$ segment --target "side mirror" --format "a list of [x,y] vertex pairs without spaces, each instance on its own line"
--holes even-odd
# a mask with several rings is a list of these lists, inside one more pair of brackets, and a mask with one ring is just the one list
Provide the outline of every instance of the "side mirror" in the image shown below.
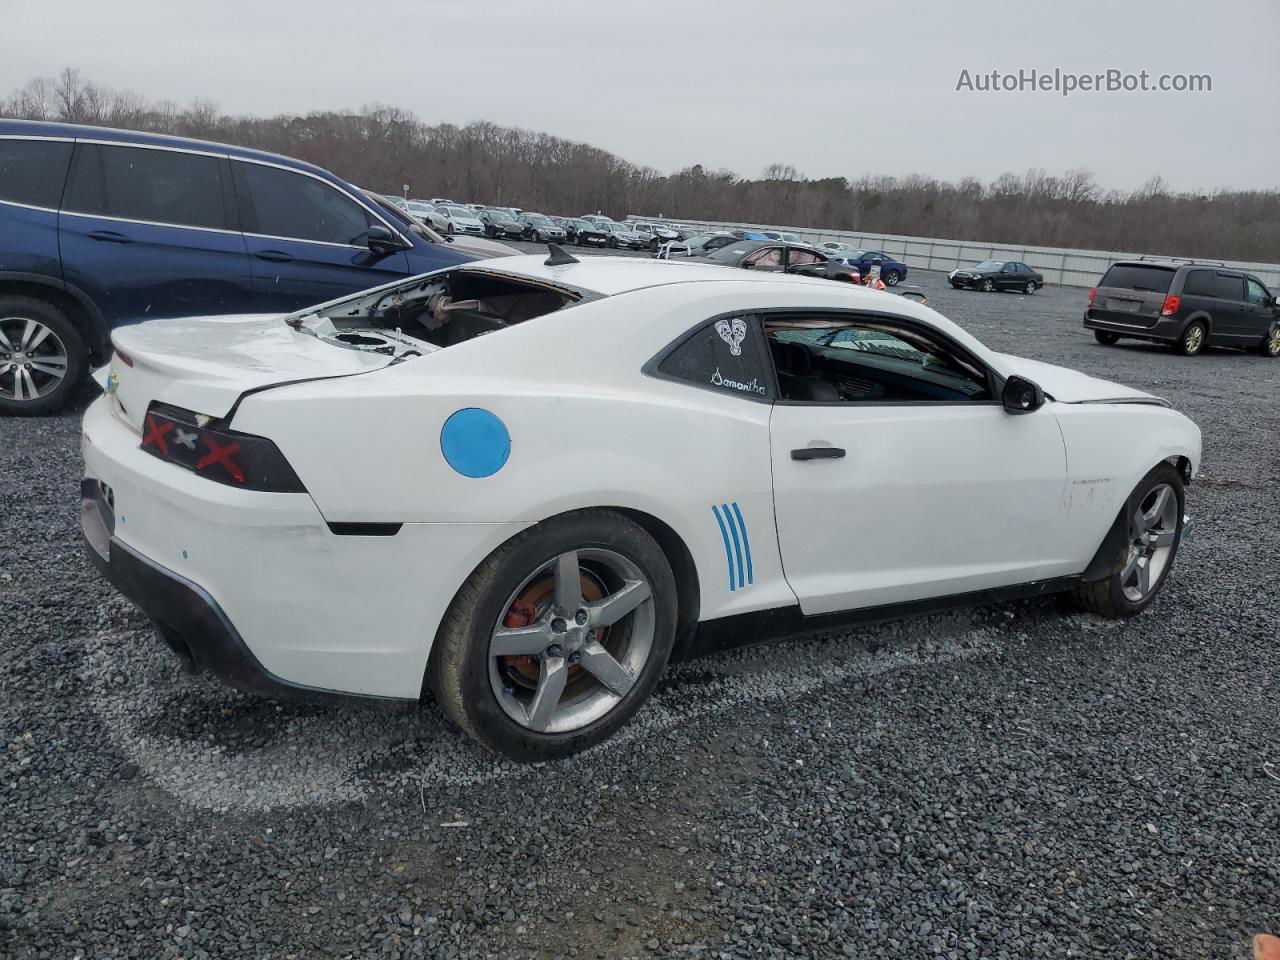
[[1012,414],[1023,414],[1033,412],[1042,406],[1045,401],[1045,396],[1041,387],[1032,381],[1014,374],[1006,380],[1002,394],[1002,404],[1006,412]]
[[1280,296],[1277,296],[1272,299],[1272,305],[1275,306],[1280,307]]
[[370,250],[379,253],[388,253],[403,249],[403,244],[398,241],[387,227],[378,224],[369,225],[367,233],[367,244]]

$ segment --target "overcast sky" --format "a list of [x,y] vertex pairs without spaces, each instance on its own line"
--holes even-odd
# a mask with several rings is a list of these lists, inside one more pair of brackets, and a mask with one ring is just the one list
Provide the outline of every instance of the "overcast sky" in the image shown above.
[[[387,103],[410,110],[425,122],[489,120],[589,142],[665,172],[695,163],[757,177],[770,162],[787,163],[810,177],[921,173],[949,179],[972,175],[988,181],[1006,170],[1090,168],[1105,187],[1135,188],[1157,173],[1177,189],[1280,188],[1280,0],[902,0],[898,2],[738,0],[395,0],[358,4],[345,0],[176,2],[172,0],[0,0],[7,43],[0,64],[0,93],[6,94],[32,78],[75,65],[89,79],[158,99],[210,98],[225,112],[266,115]],[[1210,93],[957,93],[961,73],[1044,71],[1210,74]]]

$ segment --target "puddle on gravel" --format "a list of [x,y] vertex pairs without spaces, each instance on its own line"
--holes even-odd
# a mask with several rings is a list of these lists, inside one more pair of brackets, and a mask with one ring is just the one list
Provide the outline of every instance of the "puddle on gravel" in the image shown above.
[[[92,705],[117,748],[153,782],[186,804],[215,811],[260,811],[357,802],[390,792],[410,792],[429,809],[434,791],[540,774],[540,768],[496,759],[449,727],[433,703],[408,716],[361,708],[325,709],[276,703],[240,694],[209,678],[186,676],[146,630],[108,631],[87,641],[82,675],[88,685]],[[672,738],[702,720],[730,711],[801,697],[826,685],[855,682],[895,671],[984,656],[999,648],[1009,620],[978,609],[815,639],[771,644],[672,666],[651,699],[626,728],[608,742],[574,758],[545,765],[560,770],[608,762],[613,751],[670,750]]]

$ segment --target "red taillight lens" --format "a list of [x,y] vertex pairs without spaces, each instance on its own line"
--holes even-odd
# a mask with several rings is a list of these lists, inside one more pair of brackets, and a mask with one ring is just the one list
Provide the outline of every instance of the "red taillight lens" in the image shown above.
[[1098,288],[1094,287],[1090,289],[1088,296],[1088,303],[1093,304],[1096,297],[1097,289]]
[[1172,316],[1177,312],[1180,306],[1180,297],[1176,295],[1167,295],[1164,300],[1161,312],[1161,316]]
[[268,439],[223,428],[200,426],[193,412],[153,402],[147,410],[141,447],[158,458],[182,467],[216,482],[245,489],[274,492],[305,492],[305,488],[275,444]]

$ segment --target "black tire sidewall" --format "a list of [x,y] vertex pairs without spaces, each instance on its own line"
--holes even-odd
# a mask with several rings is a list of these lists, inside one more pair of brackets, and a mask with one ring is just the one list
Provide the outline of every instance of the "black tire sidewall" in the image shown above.
[[[505,551],[496,574],[483,585],[471,622],[466,629],[468,644],[459,678],[463,707],[472,726],[485,745],[506,756],[522,760],[547,760],[569,755],[603,741],[623,726],[647,699],[664,671],[675,639],[677,602],[674,576],[660,547],[642,528],[619,515],[595,511],[566,516],[529,531]],[[539,734],[519,725],[502,710],[491,688],[488,671],[488,650],[492,631],[503,611],[503,605],[530,573],[564,551],[593,547],[612,550],[628,558],[641,569],[653,588],[655,633],[650,657],[632,689],[611,711],[590,725],[565,734]]]
[[[1141,601],[1134,602],[1124,595],[1119,573],[1112,573],[1107,580],[1113,606],[1121,616],[1134,616],[1150,605],[1158,596],[1174,567],[1180,546],[1185,510],[1185,491],[1182,478],[1177,469],[1169,463],[1161,463],[1151,470],[1138,484],[1127,498],[1124,509],[1126,526],[1135,509],[1156,483],[1168,483],[1173,487],[1177,498],[1177,521],[1175,539],[1167,562],[1159,580]],[[1124,549],[1127,553],[1130,539],[1126,534]],[[1124,557],[1116,559],[1118,564],[1122,564]]]
[[68,367],[61,384],[50,393],[35,400],[19,401],[0,398],[0,415],[18,416],[47,414],[60,410],[87,375],[89,364],[88,351],[81,333],[57,307],[45,301],[30,297],[0,295],[0,316],[30,318],[48,327],[61,341],[67,352]]

